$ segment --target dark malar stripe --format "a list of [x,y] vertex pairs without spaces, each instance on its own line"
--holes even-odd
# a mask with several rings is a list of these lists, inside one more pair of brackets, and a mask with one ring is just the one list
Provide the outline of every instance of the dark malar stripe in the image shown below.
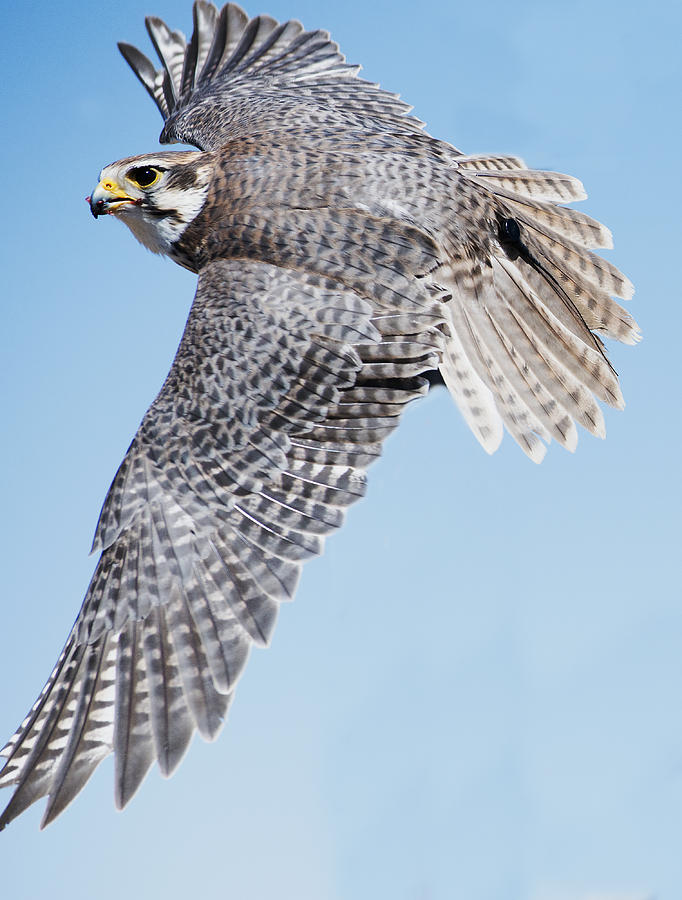
[[150,204],[146,208],[146,212],[158,219],[175,218],[179,223],[183,221],[177,209],[160,209],[155,207]]

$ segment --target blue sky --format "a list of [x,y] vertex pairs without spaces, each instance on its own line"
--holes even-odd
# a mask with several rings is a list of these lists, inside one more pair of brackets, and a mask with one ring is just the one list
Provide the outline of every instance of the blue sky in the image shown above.
[[[645,334],[639,347],[610,347],[628,405],[623,413],[608,411],[605,443],[583,434],[574,457],[553,445],[541,467],[529,463],[509,438],[491,459],[479,448],[443,390],[412,408],[370,475],[369,495],[305,573],[296,603],[283,609],[271,649],[253,654],[223,733],[214,747],[197,740],[169,784],[152,772],[125,814],[113,811],[111,760],[104,763],[74,805],[45,832],[39,834],[40,804],[0,835],[0,895],[15,898],[223,897],[289,900],[677,900],[682,894],[682,783],[680,527],[679,277],[680,235],[680,8],[671,2],[376,3],[276,0],[247,10],[329,29],[351,61],[363,63],[366,76],[405,96],[433,134],[469,152],[514,152],[533,165],[580,176],[590,196],[580,207],[613,229],[616,247],[609,255],[638,288],[631,307]],[[93,221],[84,202],[104,163],[156,147],[162,120],[115,50],[118,39],[146,46],[142,16],[154,13],[189,32],[192,14],[186,1],[92,3],[16,6],[4,13],[3,271],[1,496],[2,620],[0,627],[0,738],[9,735],[39,692],[66,636],[93,569],[87,554],[101,501],[128,443],[171,362],[195,287],[192,275],[144,251],[116,221]]]

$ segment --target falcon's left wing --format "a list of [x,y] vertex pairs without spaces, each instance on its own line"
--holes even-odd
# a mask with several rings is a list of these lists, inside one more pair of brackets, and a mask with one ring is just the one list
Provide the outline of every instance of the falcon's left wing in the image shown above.
[[[0,818],[0,829],[40,797],[49,795],[42,825],[51,822],[77,794],[104,756],[115,752],[115,800],[120,809],[130,800],[155,759],[163,775],[170,775],[182,757],[196,728],[206,740],[217,736],[251,645],[269,642],[280,601],[292,599],[302,563],[322,551],[324,536],[342,524],[345,508],[365,492],[365,468],[379,455],[382,441],[397,424],[406,403],[428,389],[420,374],[438,366],[444,313],[437,291],[423,279],[388,271],[373,287],[374,301],[331,277],[256,261],[236,260],[211,263],[202,273],[183,339],[166,383],[146,415],[112,485],[100,517],[94,546],[103,551],[81,610],[50,679],[21,726],[0,753],[7,758],[0,774],[0,786],[14,786],[14,794]],[[375,297],[384,293],[386,308]]]

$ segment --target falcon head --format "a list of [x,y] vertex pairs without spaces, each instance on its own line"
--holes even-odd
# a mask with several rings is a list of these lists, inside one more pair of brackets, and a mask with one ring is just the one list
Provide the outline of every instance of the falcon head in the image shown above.
[[212,172],[211,154],[193,151],[183,152],[170,152],[126,158],[107,166],[101,171],[99,182],[87,200],[93,216],[114,214],[126,224],[140,242],[154,253],[167,254],[204,205]]

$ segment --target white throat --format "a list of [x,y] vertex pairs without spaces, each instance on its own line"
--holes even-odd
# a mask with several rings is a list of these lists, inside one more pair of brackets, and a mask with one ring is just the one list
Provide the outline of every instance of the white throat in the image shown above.
[[137,240],[154,253],[166,255],[185,230],[198,214],[204,203],[208,189],[208,182],[189,191],[176,188],[164,190],[164,207],[173,210],[172,214],[162,217],[153,214],[141,207],[130,204],[122,205],[116,216],[128,226]]

